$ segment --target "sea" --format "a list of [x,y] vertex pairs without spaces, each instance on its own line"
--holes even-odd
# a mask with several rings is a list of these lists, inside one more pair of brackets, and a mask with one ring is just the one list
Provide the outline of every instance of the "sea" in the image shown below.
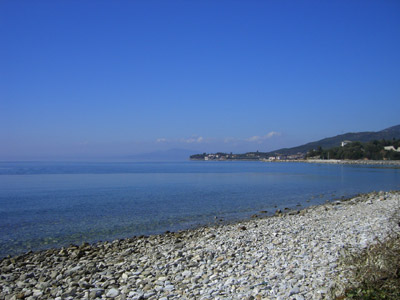
[[223,161],[219,162],[193,161],[178,162],[0,162],[0,257],[22,254],[26,252],[87,242],[92,243],[136,236],[178,231],[206,225],[232,222],[249,218],[254,215],[272,215],[278,209],[300,209],[308,206],[350,197],[362,192],[400,190],[400,169],[386,166],[362,165],[334,165],[326,164]]

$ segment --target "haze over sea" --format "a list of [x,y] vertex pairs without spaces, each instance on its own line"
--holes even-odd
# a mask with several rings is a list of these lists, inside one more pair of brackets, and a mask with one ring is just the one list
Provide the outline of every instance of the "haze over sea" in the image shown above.
[[164,162],[154,163],[146,162],[120,163],[4,162],[0,164],[0,257],[44,248],[65,246],[71,243],[93,242],[186,229],[196,226],[247,218],[262,211],[272,214],[277,209],[290,208],[294,209],[374,190],[391,190],[400,188],[400,169],[357,165],[332,165],[297,163],[229,162],[188,162]]

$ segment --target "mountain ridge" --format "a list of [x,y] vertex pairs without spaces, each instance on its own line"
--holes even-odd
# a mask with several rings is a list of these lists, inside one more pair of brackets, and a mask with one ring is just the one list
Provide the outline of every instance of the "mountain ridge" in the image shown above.
[[198,160],[254,160],[267,159],[271,157],[287,157],[290,159],[294,159],[303,158],[309,151],[321,148],[326,150],[335,147],[340,147],[343,141],[356,142],[362,142],[364,143],[376,140],[385,140],[400,139],[400,125],[396,125],[384,129],[380,131],[350,132],[347,133],[325,138],[320,140],[289,148],[283,148],[268,152],[249,152],[242,154],[229,154],[220,152],[213,154],[207,154],[207,153],[191,155],[189,159]]
[[316,149],[320,147],[324,149],[331,148],[336,146],[340,146],[342,141],[352,141],[367,142],[375,140],[383,140],[381,139],[389,140],[394,138],[399,139],[400,137],[400,125],[397,125],[384,129],[380,131],[350,132],[326,138],[316,141],[307,143],[299,146],[288,148],[283,148],[272,151],[266,153],[270,155],[275,155],[279,154],[284,155],[293,155],[298,153],[302,153],[304,154],[311,150]]

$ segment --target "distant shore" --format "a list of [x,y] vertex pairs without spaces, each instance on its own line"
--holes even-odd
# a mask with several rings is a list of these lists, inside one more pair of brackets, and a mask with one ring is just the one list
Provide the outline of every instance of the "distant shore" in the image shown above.
[[296,163],[309,163],[332,164],[343,164],[366,165],[396,165],[400,166],[400,160],[349,160],[327,159],[272,159],[274,160],[266,159],[224,159],[226,158],[220,159],[207,160],[201,159],[192,159],[190,160],[197,161],[256,161],[276,163],[285,163],[289,162]]
[[105,299],[221,299],[329,299],[332,286],[340,289],[340,283],[346,281],[345,275],[338,264],[338,260],[346,248],[360,249],[373,242],[377,238],[384,239],[392,227],[389,221],[392,213],[399,208],[400,192],[373,192],[345,200],[337,201],[286,213],[278,213],[273,217],[258,218],[226,225],[206,226],[192,230],[99,243],[92,245],[86,244],[59,249],[52,249],[0,260],[0,299],[7,299]]
[[331,164],[346,164],[365,165],[396,165],[400,166],[400,160],[341,160],[331,159],[327,160],[319,159],[304,159],[302,160],[262,160],[265,162],[295,162],[310,163]]

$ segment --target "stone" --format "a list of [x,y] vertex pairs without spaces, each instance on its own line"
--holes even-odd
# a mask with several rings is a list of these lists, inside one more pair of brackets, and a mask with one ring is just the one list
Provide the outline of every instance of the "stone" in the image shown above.
[[36,297],[41,297],[43,295],[43,291],[39,290],[33,290],[33,296]]
[[182,275],[184,277],[190,277],[192,274],[192,272],[187,270],[183,272]]
[[128,278],[128,274],[127,273],[123,273],[121,276],[122,280],[126,281]]
[[145,299],[149,298],[155,295],[155,293],[153,292],[148,292],[144,294],[143,297]]
[[112,288],[111,289],[107,291],[106,296],[106,297],[110,298],[114,298],[118,296],[120,293],[118,289]]
[[90,293],[89,294],[91,299],[96,298],[100,298],[104,293],[104,289],[98,288],[92,288],[94,289],[90,289]]
[[300,289],[297,287],[292,288],[289,292],[289,296],[290,296],[300,293]]
[[174,290],[176,288],[172,285],[166,285],[164,288],[165,290],[170,291]]

